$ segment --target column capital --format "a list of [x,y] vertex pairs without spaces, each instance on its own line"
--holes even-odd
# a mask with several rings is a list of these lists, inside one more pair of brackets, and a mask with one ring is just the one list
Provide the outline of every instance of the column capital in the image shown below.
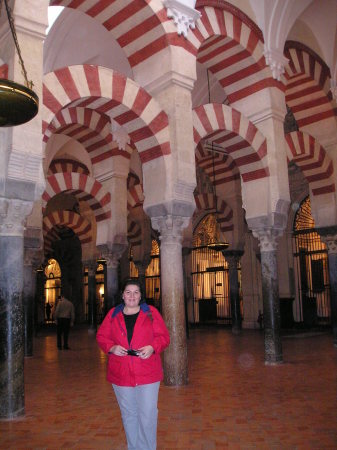
[[176,216],[170,215],[166,215],[168,216],[151,217],[152,227],[160,232],[160,238],[161,242],[170,243],[177,243],[181,244],[183,235],[183,229],[187,227],[190,221],[189,217]]
[[195,22],[201,17],[201,13],[194,8],[195,4],[195,0],[164,0],[163,3],[167,10],[167,17],[173,19],[176,26],[178,30],[178,35],[183,35],[186,39],[188,32],[189,28],[195,29]]
[[119,264],[119,261],[127,247],[127,245],[121,244],[113,244],[111,245],[99,245],[98,248],[101,256],[105,259],[106,259],[106,264],[107,268],[112,269],[117,269]]
[[259,241],[259,245],[261,252],[269,252],[276,251],[277,249],[278,242],[277,241],[279,237],[283,234],[283,230],[282,229],[270,228],[263,228],[259,229],[254,229],[252,230],[253,236],[257,238]]
[[233,266],[236,267],[237,265],[237,264],[244,253],[244,251],[242,250],[226,250],[222,252],[223,255],[228,262],[229,266]]
[[88,268],[88,276],[95,276],[97,267],[97,261],[94,259],[89,259],[91,260],[87,260],[83,261],[83,265]]
[[317,228],[316,230],[320,236],[322,241],[327,246],[328,254],[337,254],[337,226],[330,226],[332,227],[327,227]]
[[31,213],[33,206],[33,202],[15,199],[0,198],[0,235],[5,236],[23,236],[24,232],[24,224],[27,216]]
[[281,76],[285,71],[285,67],[289,60],[285,57],[284,58],[283,52],[279,50],[274,48],[269,48],[265,43],[264,57],[265,55],[266,64],[269,65],[272,72],[273,78],[279,81],[281,80]]
[[25,248],[24,251],[24,266],[32,266],[32,268],[36,269],[43,261],[43,252],[39,249],[29,248]]

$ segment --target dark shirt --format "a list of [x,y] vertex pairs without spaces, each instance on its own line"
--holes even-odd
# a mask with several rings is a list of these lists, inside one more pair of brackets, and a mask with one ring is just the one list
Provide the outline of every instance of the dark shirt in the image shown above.
[[130,344],[133,334],[134,328],[139,312],[135,313],[137,314],[127,315],[123,313],[124,318],[127,331],[127,336],[129,344]]

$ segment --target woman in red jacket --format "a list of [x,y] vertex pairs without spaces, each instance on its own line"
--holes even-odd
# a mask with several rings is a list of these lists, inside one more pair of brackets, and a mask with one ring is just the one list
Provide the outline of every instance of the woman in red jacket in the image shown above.
[[99,328],[96,338],[99,346],[108,356],[107,380],[112,384],[120,409],[129,450],[156,450],[156,445],[158,408],[157,410],[158,395],[160,382],[163,378],[163,372],[160,354],[169,344],[170,340],[169,333],[163,320],[157,309],[141,301],[141,289],[139,281],[130,279],[126,281],[122,295],[123,303],[110,310]]

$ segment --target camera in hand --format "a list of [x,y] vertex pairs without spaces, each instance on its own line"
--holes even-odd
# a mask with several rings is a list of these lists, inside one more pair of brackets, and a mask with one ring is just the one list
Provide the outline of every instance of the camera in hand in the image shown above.
[[139,356],[139,351],[137,350],[132,349],[128,349],[127,352],[128,355],[135,356]]

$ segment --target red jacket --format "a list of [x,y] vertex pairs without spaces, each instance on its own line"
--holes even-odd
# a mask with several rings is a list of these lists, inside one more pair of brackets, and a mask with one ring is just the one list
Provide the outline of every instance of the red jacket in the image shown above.
[[[169,333],[163,320],[157,309],[146,304],[142,304],[135,325],[130,347],[127,338],[127,332],[121,306],[111,309],[106,316],[97,332],[96,338],[99,346],[108,356],[107,380],[110,382],[119,386],[133,386],[152,383],[163,380],[163,372],[160,354],[170,343]],[[126,348],[131,348],[136,350],[146,345],[151,345],[154,349],[154,353],[147,359],[129,355],[123,356],[108,353],[110,349],[113,345],[120,345]]]

